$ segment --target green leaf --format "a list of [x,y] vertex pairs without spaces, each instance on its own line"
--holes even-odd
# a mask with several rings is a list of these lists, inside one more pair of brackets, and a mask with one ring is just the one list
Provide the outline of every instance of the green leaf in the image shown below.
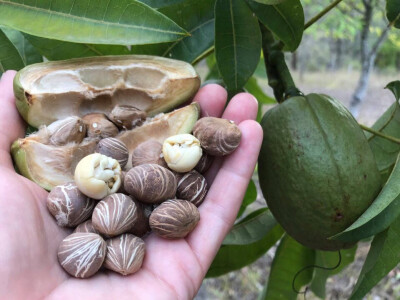
[[[213,80],[217,80],[221,79],[221,76],[216,65],[214,65],[209,71],[205,78],[206,81]],[[224,86],[226,85],[222,82]]]
[[[329,270],[318,268],[315,269],[310,287],[314,294],[322,299],[326,298],[325,288],[327,279],[332,276],[340,272],[351,263],[354,261],[357,246],[354,246],[353,248],[341,250],[341,262],[339,266],[333,270]],[[327,268],[331,268],[337,265],[338,261],[338,252],[323,251],[317,250],[316,253],[315,265]]]
[[216,277],[241,268],[255,261],[271,248],[281,237],[284,232],[280,225],[276,225],[260,240],[254,243],[245,245],[222,245],[208,271],[206,277]]
[[159,9],[161,13],[168,17],[181,27],[188,31],[189,36],[175,42],[152,45],[133,46],[131,52],[139,54],[147,54],[158,55],[186,61],[192,63],[198,60],[199,57],[213,46],[214,40],[214,13],[213,8],[215,4],[215,0],[205,0],[201,1],[195,0],[188,0],[186,1]]
[[400,167],[399,156],[390,177],[378,196],[365,212],[349,227],[347,229],[333,237],[335,239],[346,242],[355,242],[374,235],[386,229],[400,214]]
[[264,59],[264,57],[262,56],[259,61],[256,69],[253,76],[255,76],[257,78],[267,79],[266,69]]
[[261,87],[258,84],[257,80],[254,76],[249,79],[244,88],[248,92],[253,95],[257,99],[260,104],[275,104],[277,103],[275,99],[265,94]]
[[244,197],[240,208],[238,214],[237,218],[241,216],[244,212],[248,205],[249,205],[255,201],[257,197],[257,190],[253,180],[250,180]]
[[[366,134],[372,151],[374,155],[379,171],[382,172],[392,169],[395,162],[398,154],[400,150],[400,145],[378,136],[370,134]],[[398,108],[398,104],[394,103],[385,112],[376,122],[372,127],[373,129],[381,132],[385,134],[396,138],[400,138],[400,109]]]
[[144,3],[153,8],[158,9],[169,6],[187,1],[188,0],[161,0],[163,1],[157,0],[138,0],[143,3]]
[[24,67],[24,63],[20,55],[18,50],[9,39],[4,32],[0,29],[0,75],[1,77],[2,73],[8,70],[18,70]]
[[[400,145],[383,138],[374,135],[370,133],[366,133],[371,149],[374,154],[377,165],[379,170],[383,176],[383,179],[387,179],[385,175],[390,173],[394,165],[400,150]],[[400,93],[400,81],[390,83],[385,87],[392,91],[397,101],[387,109],[384,113],[375,123],[372,127],[375,130],[396,138],[400,138],[400,111],[398,102]]]
[[23,35],[21,32],[5,27],[0,26],[0,27],[9,39],[14,45],[17,49],[22,59],[25,66],[28,65],[35,63],[42,62],[44,58],[40,54]]
[[[261,122],[262,117],[263,113],[263,106],[266,105],[275,104],[276,100],[273,98],[265,94],[261,87],[258,84],[256,77],[253,75],[248,81],[244,87],[246,91],[256,97],[257,101],[259,102],[257,116],[257,122]],[[265,67],[264,70],[265,72]]]
[[211,53],[213,54],[208,55],[206,59],[206,63],[209,70],[209,71],[205,78],[205,82],[220,82],[219,84],[225,87],[226,87],[219,72],[216,62],[215,53]]
[[357,282],[350,299],[361,299],[384,277],[394,268],[396,267],[400,260],[400,238],[399,234],[400,230],[400,218],[397,218],[388,229],[375,236]]
[[[286,300],[297,299],[298,294],[293,291],[292,286],[293,279],[298,271],[307,266],[313,265],[315,260],[315,250],[304,247],[288,235],[285,235],[279,245],[272,263],[266,293],[264,299],[282,299]],[[295,287],[299,292],[302,287],[311,281],[313,272],[312,268],[306,269],[297,276],[295,283]]]
[[263,104],[259,104],[258,107],[257,115],[256,120],[259,124],[262,120],[263,114],[263,106],[264,106]]
[[123,45],[157,43],[177,40],[187,35],[185,31],[168,18],[143,3],[133,0],[101,0],[97,1],[83,0],[79,1],[69,0],[60,1],[44,0],[40,1],[10,0],[0,0],[0,23],[26,33],[41,37],[66,41],[81,43],[106,44],[116,44]]
[[259,27],[257,18],[253,15],[251,11],[243,0],[217,0],[215,7],[215,53],[219,71],[227,86],[229,91],[237,91],[242,88],[253,73],[259,61],[261,49],[261,33]]
[[245,219],[234,225],[234,226],[224,240],[222,245],[244,245],[253,243],[258,241],[262,238],[278,224],[275,219],[271,213],[268,208],[262,208],[255,211],[248,215]]
[[400,28],[400,1],[398,0],[386,0],[386,15],[389,21],[390,22],[394,22],[394,27],[399,28]]
[[74,43],[42,38],[34,36],[28,34],[24,34],[27,40],[44,56],[49,60],[63,60],[72,58],[85,57],[95,56],[112,55],[125,55],[130,53],[126,46],[114,45],[100,45],[90,44]]
[[206,62],[207,66],[210,70],[212,68],[216,65],[216,61],[215,54],[214,52],[212,53],[206,57]]
[[285,50],[292,51],[292,52],[297,49],[301,41],[304,29],[304,12],[300,0],[288,0],[276,5],[266,5],[255,2],[251,0],[246,0],[252,10],[263,24],[280,40],[285,44]]
[[387,84],[387,86],[385,88],[390,90],[394,95],[396,99],[396,101],[399,101],[400,97],[400,81],[394,81]]
[[283,2],[287,0],[253,0],[251,1],[257,2],[262,4],[271,5],[278,4]]

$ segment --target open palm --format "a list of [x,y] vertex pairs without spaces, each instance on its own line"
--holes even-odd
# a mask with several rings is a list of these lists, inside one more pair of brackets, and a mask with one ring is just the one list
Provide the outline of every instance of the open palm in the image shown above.
[[58,227],[45,207],[47,192],[34,183],[15,173],[9,151],[12,141],[24,135],[24,125],[15,107],[12,86],[12,82],[15,72],[8,71],[4,74],[0,81],[0,239],[0,299],[38,299],[46,297],[52,299],[101,299],[190,299],[194,297],[223,239],[233,223],[256,162],[262,138],[262,131],[257,122],[253,121],[257,113],[257,103],[251,95],[242,93],[234,97],[224,111],[227,95],[225,90],[217,85],[207,85],[200,90],[194,99],[200,103],[203,115],[218,116],[235,121],[243,132],[240,146],[234,153],[224,160],[216,160],[206,175],[208,183],[212,184],[206,199],[199,209],[201,218],[197,227],[187,238],[178,240],[164,240],[151,233],[146,239],[146,256],[141,270],[135,274],[125,277],[111,272],[101,272],[88,279],[75,279],[66,274],[57,262],[57,250],[61,240],[72,231]]

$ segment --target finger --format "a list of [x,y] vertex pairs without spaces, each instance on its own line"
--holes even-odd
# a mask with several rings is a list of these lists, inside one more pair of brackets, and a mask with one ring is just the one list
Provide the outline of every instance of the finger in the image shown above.
[[205,117],[209,116],[216,117],[220,117],[224,109],[227,99],[227,93],[225,89],[219,85],[215,84],[208,84],[201,88],[195,96],[193,101],[199,103],[201,108],[201,117]]
[[[222,118],[234,121],[237,124],[245,120],[255,120],[257,116],[258,108],[258,103],[256,99],[251,94],[245,93],[241,93],[236,95],[235,95],[229,103],[224,112]],[[208,183],[211,184],[219,170],[224,159],[225,158],[215,158],[212,165],[205,175]]]
[[24,136],[24,132],[25,126],[16,108],[14,95],[13,92],[13,81],[16,71],[8,71],[3,74],[0,80],[0,152],[0,164],[7,167],[12,168],[12,162],[10,154],[10,150],[12,142],[19,137]]
[[240,145],[233,154],[226,158],[212,185],[204,202],[199,208],[201,217],[200,221],[193,233],[187,238],[187,241],[196,255],[204,270],[208,269],[220,246],[224,238],[234,222],[256,163],[261,145],[262,139],[262,131],[261,126],[256,122],[251,120],[247,120],[242,122],[239,126],[242,132],[242,139]]
[[243,121],[248,119],[255,120],[257,116],[258,108],[258,103],[255,97],[248,93],[241,93],[234,96],[231,100],[223,113],[222,118],[231,120],[238,124]]

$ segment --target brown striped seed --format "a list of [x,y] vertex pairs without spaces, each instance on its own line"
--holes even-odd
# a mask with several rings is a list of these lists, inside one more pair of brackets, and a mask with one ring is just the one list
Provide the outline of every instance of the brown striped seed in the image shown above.
[[137,211],[137,220],[132,227],[129,232],[135,235],[136,236],[141,237],[145,235],[146,233],[150,231],[149,222],[149,217],[151,213],[151,209],[149,212],[149,210],[151,206],[139,202],[134,199],[132,200],[136,203]]
[[198,120],[195,125],[193,129],[193,135],[200,140],[201,147],[209,154],[215,156],[224,156],[229,154],[233,152],[239,145],[241,138],[241,132],[239,128],[231,121],[223,119],[212,117],[206,117]]
[[88,233],[95,233],[99,234],[99,232],[95,229],[91,220],[88,220],[82,223],[77,226],[73,233],[79,232]]
[[196,171],[192,170],[191,172],[184,174],[178,182],[177,193],[177,198],[189,201],[198,207],[204,200],[208,190],[207,183],[204,177]]
[[111,138],[107,138],[100,140],[95,151],[106,156],[111,157],[115,159],[119,162],[121,168],[123,169],[126,165],[128,161],[129,156],[129,152],[125,144],[121,141],[115,138],[109,137]]
[[147,116],[146,112],[140,110],[135,107],[127,105],[118,105],[114,107],[109,116],[110,120],[114,122],[119,128],[126,129],[130,130],[131,129],[141,125]]
[[147,203],[158,203],[175,197],[177,186],[177,182],[173,173],[167,169],[157,164],[144,164],[135,167],[129,170],[125,177],[124,184],[125,190],[137,200]]
[[121,169],[117,160],[98,153],[94,153],[87,156],[80,160],[75,169],[74,178],[76,184],[81,192],[90,197],[98,200],[103,198],[110,194],[115,193],[120,188],[121,182]]
[[150,220],[149,221],[151,229],[159,236],[167,239],[171,239],[182,238],[189,234],[196,226],[200,219],[200,214],[196,206],[188,201],[184,200],[172,199],[164,202],[155,209],[150,216]]
[[95,274],[99,270],[102,265],[106,255],[106,243],[100,235],[93,233],[73,233],[65,238],[61,243],[58,250],[58,260],[66,272],[75,277],[80,278],[87,278]]
[[164,158],[169,168],[177,172],[188,172],[196,166],[202,155],[202,151],[199,140],[190,134],[179,134],[170,137],[165,140],[163,144],[163,152]]
[[101,139],[109,137],[114,137],[119,133],[118,129],[115,124],[108,120],[104,114],[98,113],[92,113],[86,115],[82,118],[84,122],[87,126],[87,133],[88,137],[95,138],[101,138]]
[[107,241],[107,253],[106,258],[104,262],[104,267],[111,270],[119,273],[123,275],[127,275],[132,274],[136,272],[141,268],[145,254],[145,244],[143,240],[131,234],[123,234],[119,236],[108,240]]
[[100,233],[110,237],[129,231],[135,223],[138,217],[137,208],[131,197],[120,193],[116,193],[108,196],[98,203],[93,211],[92,220],[94,228],[100,232]]
[[126,171],[121,171],[121,177],[120,175],[121,180],[121,184],[120,187],[117,192],[119,193],[128,194],[125,189],[124,186],[124,180],[127,173]]
[[134,150],[132,154],[132,167],[144,164],[157,164],[167,168],[167,165],[163,157],[162,152],[162,144],[155,140],[150,140],[145,142],[138,145]]
[[48,194],[47,201],[47,208],[56,220],[59,226],[73,227],[78,225],[88,219],[91,215],[96,204],[94,200],[89,198],[80,191],[75,183],[68,183],[56,187]]
[[78,117],[72,116],[52,123],[46,128],[49,134],[49,143],[53,145],[60,146],[73,142],[76,143],[81,143],[84,138],[86,134],[87,128],[82,119]]
[[195,170],[202,174],[203,174],[208,170],[211,165],[212,161],[213,161],[214,157],[207,154],[208,153],[203,152],[203,154],[195,168]]

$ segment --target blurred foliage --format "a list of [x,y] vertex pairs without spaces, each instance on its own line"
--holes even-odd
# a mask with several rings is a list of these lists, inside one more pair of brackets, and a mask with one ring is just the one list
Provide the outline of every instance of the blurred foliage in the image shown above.
[[[302,71],[333,70],[345,67],[359,69],[359,55],[360,35],[363,19],[363,12],[364,8],[361,1],[353,0],[343,1],[328,14],[304,32],[303,40],[298,50],[297,57],[299,67]],[[397,31],[391,31],[388,38],[384,43],[377,57],[377,68],[382,69],[389,68],[393,69],[400,67],[400,56],[397,49],[400,43],[400,37]],[[374,7],[373,19],[370,28],[370,38],[368,42],[371,46],[382,32],[388,23],[385,13],[385,0],[377,0],[373,1]],[[306,21],[316,14],[332,1],[327,0],[302,0]]]

